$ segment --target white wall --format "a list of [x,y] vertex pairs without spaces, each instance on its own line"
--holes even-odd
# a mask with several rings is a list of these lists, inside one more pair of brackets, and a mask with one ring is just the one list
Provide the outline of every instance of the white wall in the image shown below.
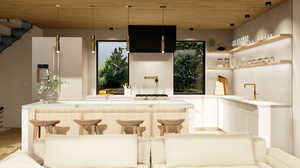
[[260,37],[264,36],[264,34],[272,33],[274,34],[287,33],[291,33],[292,27],[291,28],[292,23],[291,18],[291,9],[290,0],[269,11],[249,22],[245,24],[243,24],[234,31],[234,39],[240,38],[241,37],[245,35],[249,35],[252,40],[256,39]]
[[[161,93],[172,94],[173,92],[173,54],[167,53],[163,55],[159,53],[130,53],[129,64],[129,72],[130,80],[129,82],[135,93],[145,93],[145,91]],[[143,76],[158,76],[158,80],[159,80],[157,88],[156,87],[154,80],[150,79],[145,80]],[[160,92],[164,90],[166,92]]]
[[[244,89],[243,84],[247,82],[253,82],[257,84],[258,94],[258,99],[263,100],[291,103],[292,101],[292,69],[291,65],[276,65],[274,66],[268,66],[251,68],[234,70],[233,75],[233,86],[234,94],[241,96],[250,97],[253,93],[252,89]],[[242,25],[234,31],[234,37],[235,39],[245,35],[249,35],[251,39],[256,39],[262,37],[266,34],[271,33],[274,35],[279,34],[292,34],[291,9],[289,1],[271,10],[257,18],[247,23]],[[233,55],[235,62],[239,63],[239,60],[247,60],[253,58],[275,57],[276,60],[291,60],[292,56],[292,39],[287,39],[247,50],[238,52]]]
[[300,156],[300,102],[299,104],[300,98],[300,56],[299,58],[300,52],[300,1],[298,0],[293,0],[293,40],[293,47],[294,51],[293,56],[293,109],[294,129],[294,152],[299,158]]
[[43,36],[43,30],[35,26],[24,35],[21,39],[15,42],[15,43],[0,54],[0,105],[5,107],[4,118],[4,127],[21,127],[21,105],[25,104],[32,103],[31,96],[31,92],[32,88],[31,81],[32,80],[31,75],[31,66],[32,58],[31,60],[32,52],[32,37],[39,36]]
[[[82,88],[82,54],[82,39],[79,37],[63,37],[60,39],[61,43],[61,61],[62,81],[64,82],[61,86],[60,100],[75,99],[81,99],[83,91]],[[49,64],[49,69],[53,71],[53,58],[55,51],[55,45],[56,37],[34,37],[32,40],[32,87],[33,85],[32,92],[32,96],[34,101],[39,101],[40,97],[37,93],[38,93],[37,73],[37,64]]]
[[[45,36],[51,37],[52,36],[54,37],[58,33],[63,36],[70,37],[82,37],[83,39],[83,80],[84,82],[83,87],[84,91],[84,95],[96,95],[96,56],[90,53],[90,45],[89,38],[91,34],[92,30],[86,29],[45,29]],[[204,40],[206,41],[210,39],[214,39],[218,44],[224,44],[226,48],[230,48],[232,39],[232,30],[197,30],[193,31],[181,30],[177,30],[177,40]],[[96,30],[96,40],[126,40],[127,29],[116,29],[112,31],[106,29]],[[215,87],[215,85],[210,85],[206,87]],[[208,90],[213,90],[212,88]]]

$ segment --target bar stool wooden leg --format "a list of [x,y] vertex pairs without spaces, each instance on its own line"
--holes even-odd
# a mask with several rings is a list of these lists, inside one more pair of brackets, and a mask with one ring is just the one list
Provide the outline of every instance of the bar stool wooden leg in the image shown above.
[[57,124],[61,121],[57,120],[30,120],[30,122],[34,127],[33,140],[35,140],[41,138],[41,128],[44,127],[45,129],[46,135],[49,134],[53,134],[54,132],[53,130],[56,125]]
[[96,128],[96,134],[98,135],[102,135],[107,128],[107,125],[105,124],[101,124],[103,125],[97,125]]
[[93,134],[97,134],[97,127],[98,123],[99,123],[103,120],[100,119],[96,120],[75,120],[73,121],[79,125],[79,135],[82,135],[83,134],[83,130],[87,132],[89,135]]

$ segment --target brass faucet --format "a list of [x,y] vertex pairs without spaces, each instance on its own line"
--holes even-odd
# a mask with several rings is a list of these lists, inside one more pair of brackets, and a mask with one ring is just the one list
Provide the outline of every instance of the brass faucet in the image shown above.
[[253,94],[253,98],[255,101],[257,97],[257,93],[256,84],[255,83],[245,83],[244,86],[245,89],[247,86],[253,86],[254,91],[253,89],[254,92]]
[[144,76],[145,81],[146,80],[153,79],[155,82],[156,88],[158,88],[158,83],[159,79],[158,81],[158,76]]

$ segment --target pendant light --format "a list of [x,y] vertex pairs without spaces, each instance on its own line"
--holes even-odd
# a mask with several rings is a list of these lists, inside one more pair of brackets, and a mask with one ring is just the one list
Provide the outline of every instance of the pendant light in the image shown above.
[[168,8],[164,5],[160,6],[160,7],[162,10],[162,28],[161,43],[161,50],[162,56],[165,52],[165,32],[164,28],[165,22],[165,9]]
[[[56,54],[59,54],[61,50],[60,47],[61,49],[60,44],[60,36],[58,33],[56,36],[56,41],[55,50]],[[56,4],[56,18],[57,22],[59,19],[60,9],[61,5],[60,4]]]
[[91,8],[92,20],[93,31],[93,35],[91,35],[91,53],[94,54],[95,54],[96,50],[96,44],[95,29],[95,7],[94,5],[90,5]]
[[[127,32],[126,39],[127,37],[126,41],[127,45],[126,43],[126,49],[127,53],[130,53],[130,43],[129,39],[130,41],[129,32],[128,30]],[[130,5],[128,5],[126,6],[127,10],[127,23],[128,27],[127,25],[128,28],[130,24],[130,8],[132,8],[132,6]]]

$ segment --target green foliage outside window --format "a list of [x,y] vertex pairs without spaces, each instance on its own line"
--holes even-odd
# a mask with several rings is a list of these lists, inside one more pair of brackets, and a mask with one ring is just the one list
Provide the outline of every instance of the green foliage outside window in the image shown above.
[[205,94],[205,67],[204,69],[205,63],[205,42],[179,41],[176,44],[176,51],[174,54],[174,94]]
[[109,93],[114,94],[123,94],[123,85],[128,82],[128,75],[129,71],[128,66],[127,55],[124,55],[124,48],[118,47],[120,48],[115,48],[110,57],[106,58],[101,66],[98,67],[98,91],[101,90],[108,90]]

